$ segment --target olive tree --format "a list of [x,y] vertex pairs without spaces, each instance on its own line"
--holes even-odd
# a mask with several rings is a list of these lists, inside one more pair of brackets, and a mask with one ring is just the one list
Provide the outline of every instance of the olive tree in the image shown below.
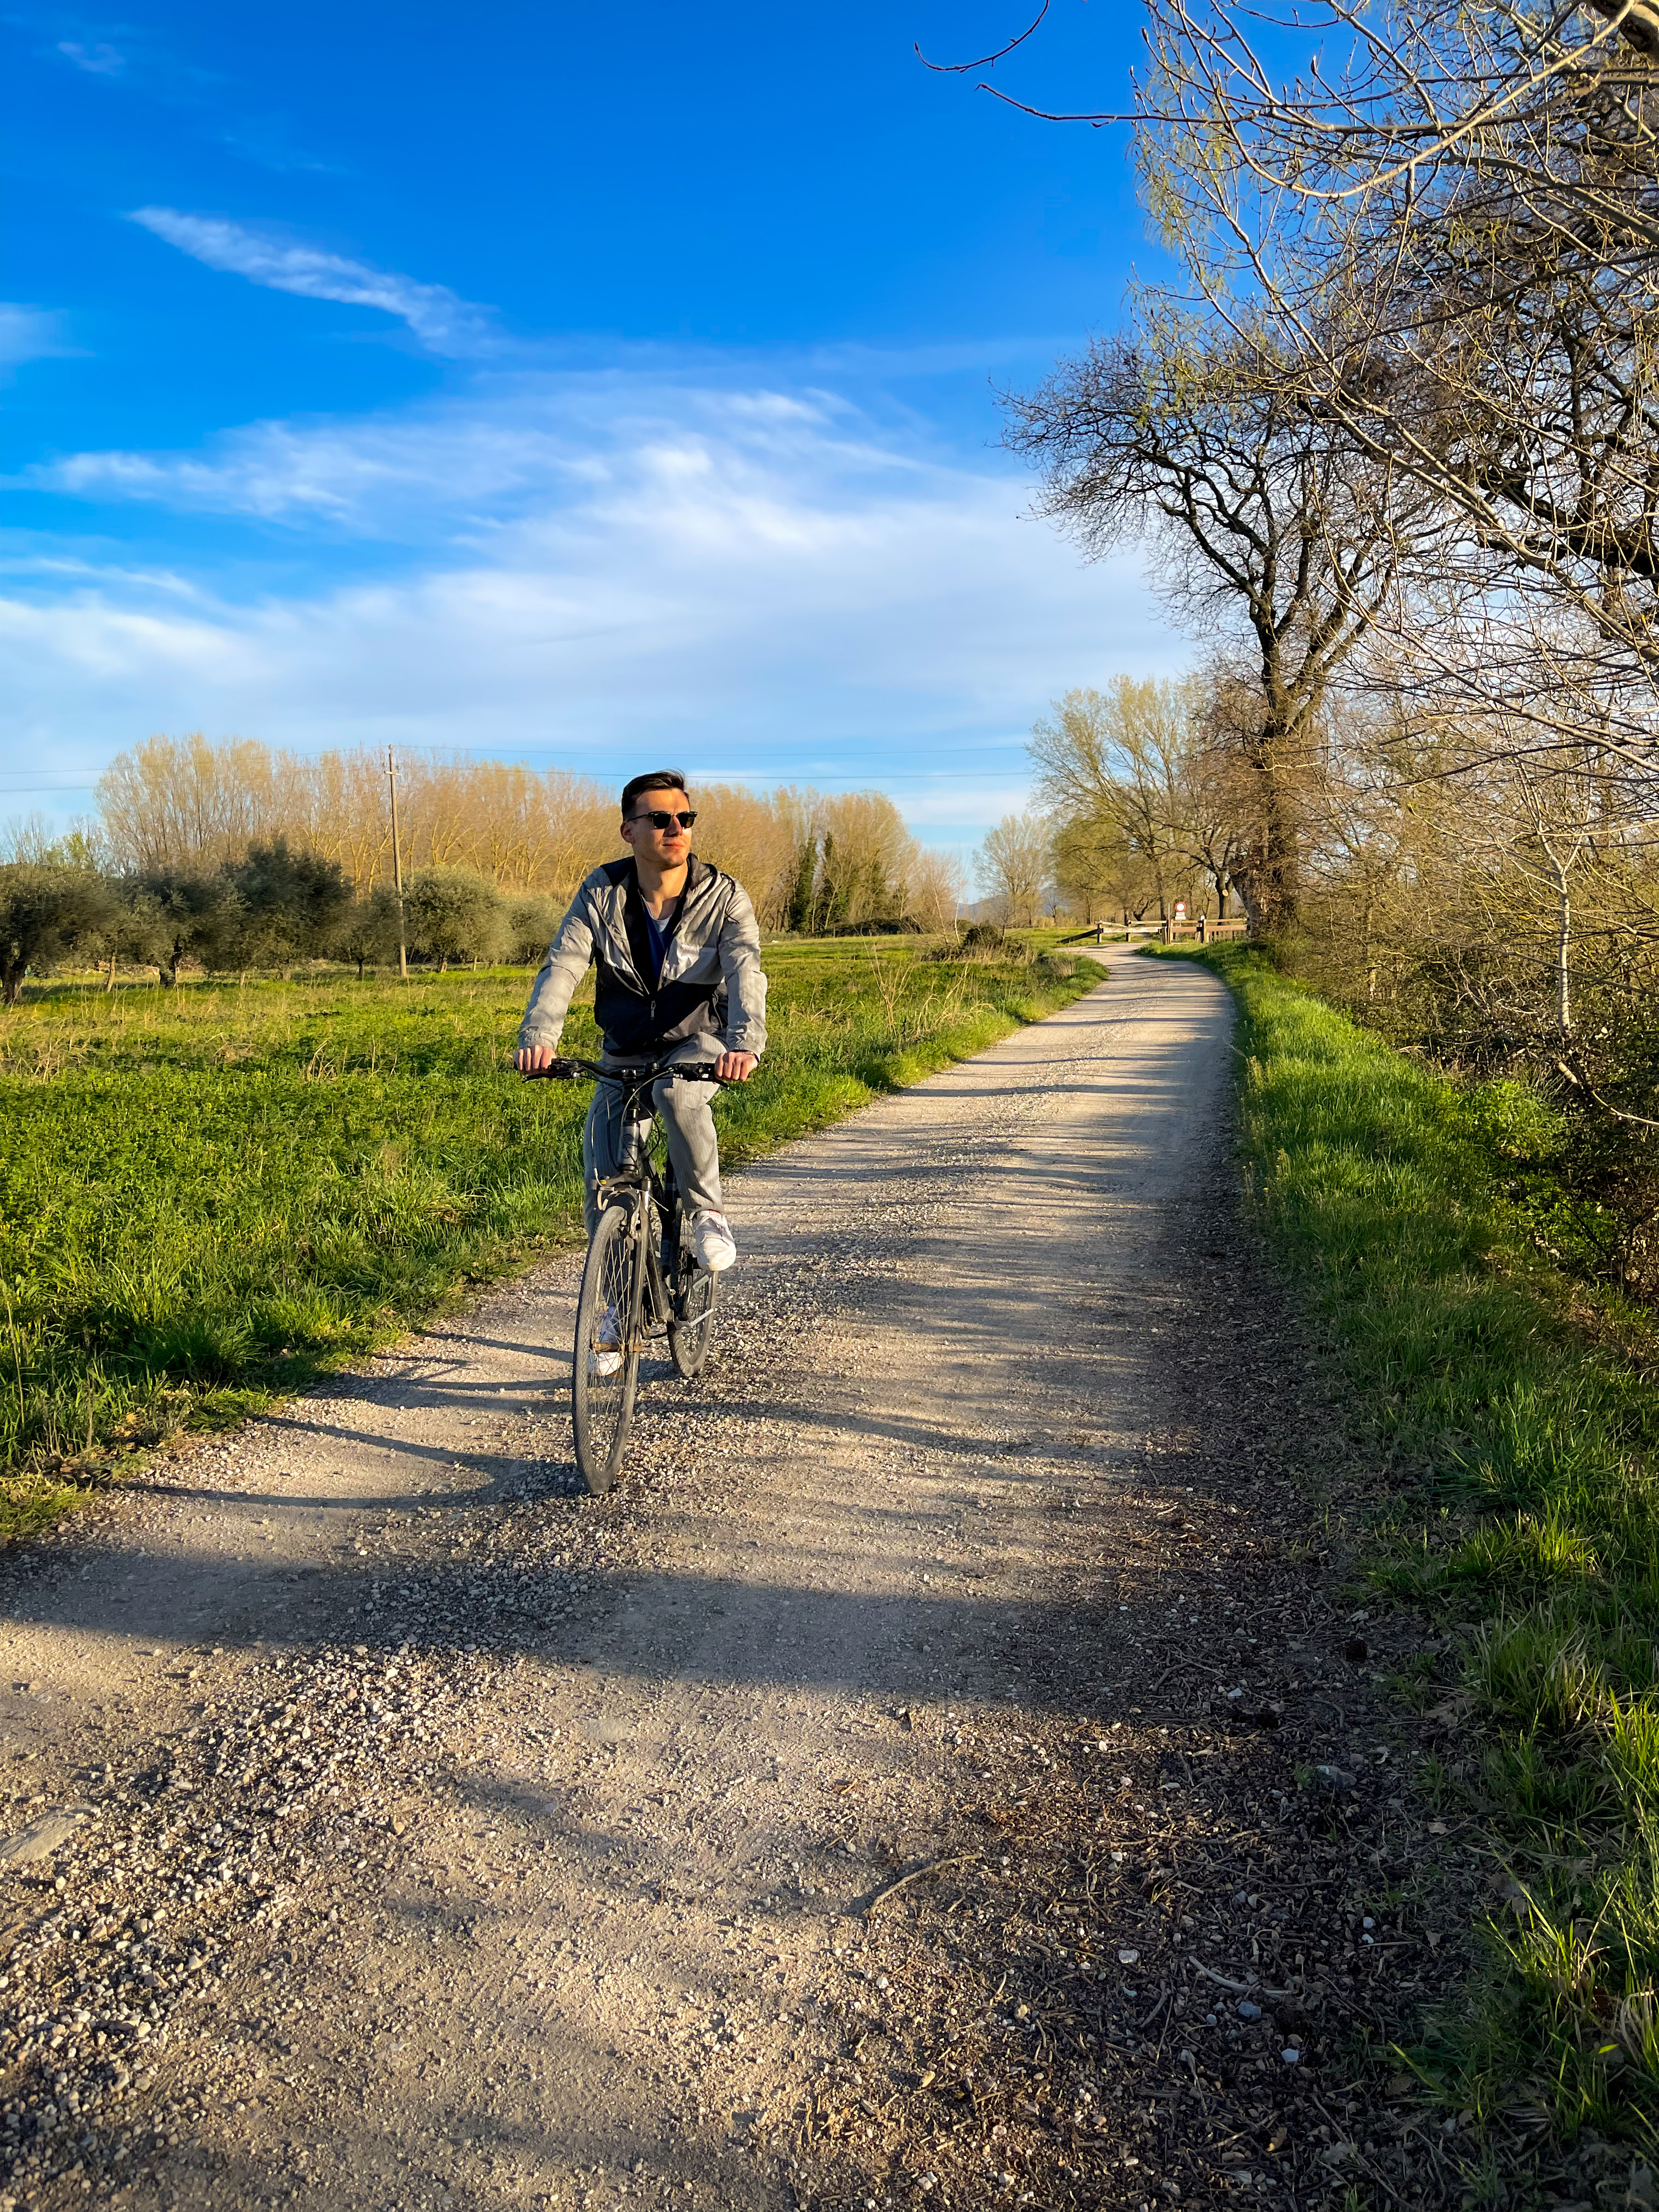
[[419,869],[410,877],[404,899],[410,945],[420,957],[436,962],[441,973],[453,962],[476,963],[497,957],[506,946],[507,921],[504,903],[493,882],[469,868],[434,866]]
[[314,852],[293,849],[284,835],[268,842],[252,843],[244,859],[227,866],[222,874],[234,902],[234,923],[221,955],[226,963],[244,967],[286,967],[295,961],[319,957],[329,950],[351,902],[351,894],[339,863]]
[[182,963],[191,958],[211,967],[230,955],[238,918],[234,891],[221,872],[166,862],[126,878],[122,887],[121,949],[132,959],[155,967],[162,987],[175,988]]
[[26,975],[44,973],[74,955],[97,951],[116,916],[116,902],[106,880],[93,869],[49,860],[0,864],[0,996],[7,1006],[18,1003]]
[[395,963],[399,944],[398,904],[392,885],[385,883],[374,884],[367,896],[352,900],[334,927],[330,948],[336,957],[356,963],[360,981],[368,964]]
[[565,910],[560,902],[529,895],[512,900],[507,905],[506,957],[516,966],[538,967],[545,958]]

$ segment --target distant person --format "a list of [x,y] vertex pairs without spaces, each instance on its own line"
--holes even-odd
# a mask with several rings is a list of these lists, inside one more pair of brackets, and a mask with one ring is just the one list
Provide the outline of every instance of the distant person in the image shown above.
[[[690,833],[696,819],[680,771],[667,769],[632,777],[622,789],[621,835],[632,856],[602,864],[583,881],[535,981],[519,1035],[516,1066],[528,1075],[554,1061],[572,995],[590,964],[598,963],[595,1015],[602,1036],[601,1066],[646,1065],[663,1060],[706,1061],[714,1048],[717,1074],[725,1080],[747,1081],[764,1048],[766,980],[761,968],[758,931],[750,899],[735,879],[692,853]],[[723,1209],[712,1084],[669,1081],[652,1086],[698,1263],[713,1273],[728,1268],[736,1258],[736,1243]],[[591,1238],[599,1218],[598,1185],[622,1164],[621,1092],[603,1082],[596,1086],[583,1136],[586,1225]]]

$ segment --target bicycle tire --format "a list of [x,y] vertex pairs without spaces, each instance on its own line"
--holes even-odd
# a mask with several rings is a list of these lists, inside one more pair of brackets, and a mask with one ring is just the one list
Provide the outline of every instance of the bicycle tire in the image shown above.
[[[633,1419],[641,1357],[640,1302],[643,1285],[643,1247],[635,1231],[638,1216],[631,1206],[616,1204],[603,1210],[589,1248],[579,1297],[572,1369],[572,1414],[576,1463],[588,1491],[597,1497],[607,1493],[620,1470]],[[621,1321],[622,1362],[611,1375],[596,1374],[592,1355],[597,1349],[600,1322],[611,1305]]]
[[702,1372],[708,1359],[713,1346],[714,1310],[717,1301],[718,1276],[698,1267],[691,1275],[668,1329],[670,1352],[675,1369],[682,1378],[690,1379]]

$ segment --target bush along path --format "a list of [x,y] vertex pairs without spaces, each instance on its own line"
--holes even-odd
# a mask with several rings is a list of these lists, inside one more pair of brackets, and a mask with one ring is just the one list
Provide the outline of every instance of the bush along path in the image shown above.
[[1583,2131],[1625,2138],[1647,2160],[1659,2146],[1659,1413],[1651,1319],[1561,1276],[1540,1232],[1556,1133],[1549,1109],[1517,1084],[1455,1085],[1395,1053],[1243,948],[1207,956],[1232,987],[1240,1011],[1243,1146],[1260,1220],[1348,1396],[1366,1486],[1334,1486],[1376,1598],[1429,1632],[1397,1686],[1428,1735],[1421,1781],[1486,1877],[1477,1900],[1474,1952],[1453,2002],[1431,2009],[1415,2061],[1444,2103],[1474,2110],[1498,2136],[1533,2129],[1571,2144]]
[[602,1502],[574,1489],[563,1385],[575,1270],[559,1261],[222,1441],[183,1441],[136,1481],[3,1562],[7,1818],[0,1819],[0,2204],[51,2212],[93,2200],[154,2212],[222,2205],[629,2208],[1152,2207],[1243,2201],[1304,2207],[1476,2203],[1496,2145],[1492,2203],[1601,2202],[1631,2186],[1631,2151],[1597,2127],[1564,2150],[1522,2116],[1497,2135],[1468,2106],[1431,2106],[1393,2047],[1472,1964],[1471,1923],[1505,1878],[1462,1798],[1420,1784],[1442,1720],[1409,1711],[1392,1685],[1446,1663],[1443,1632],[1351,1589],[1307,1474],[1344,1462],[1349,1409],[1256,1260],[1237,1206],[1228,994],[1198,966],[1134,960],[1045,1022],[750,1169],[732,1193],[743,1247],[711,1368],[690,1386],[652,1364],[629,1474]]

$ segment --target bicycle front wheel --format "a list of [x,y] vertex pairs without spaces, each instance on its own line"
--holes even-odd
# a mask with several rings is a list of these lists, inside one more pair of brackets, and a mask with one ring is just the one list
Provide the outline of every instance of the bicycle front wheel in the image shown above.
[[577,1464],[588,1491],[596,1496],[606,1493],[620,1471],[633,1416],[641,1357],[640,1310],[645,1256],[635,1210],[623,1204],[605,1208],[590,1244],[579,1298],[572,1376],[573,1426]]

